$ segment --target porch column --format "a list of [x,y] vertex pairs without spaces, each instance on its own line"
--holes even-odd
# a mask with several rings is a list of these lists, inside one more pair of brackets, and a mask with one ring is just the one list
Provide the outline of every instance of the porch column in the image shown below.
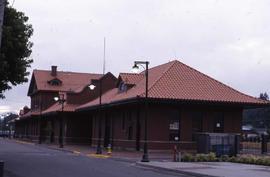
[[42,125],[41,118],[40,116],[38,119],[38,124],[37,129],[38,129],[37,133],[38,139],[38,144],[41,144],[42,142],[42,127],[41,123]]

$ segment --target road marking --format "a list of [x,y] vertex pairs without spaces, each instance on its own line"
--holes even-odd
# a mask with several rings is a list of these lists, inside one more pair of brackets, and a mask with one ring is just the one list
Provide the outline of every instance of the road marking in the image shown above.
[[80,154],[81,152],[74,150],[76,151],[73,151],[74,154]]
[[23,141],[15,140],[15,142],[22,144],[28,144],[33,145],[34,143]]
[[100,158],[104,158],[102,159],[106,158],[110,158],[112,156],[107,155],[97,154],[87,154],[88,157]]

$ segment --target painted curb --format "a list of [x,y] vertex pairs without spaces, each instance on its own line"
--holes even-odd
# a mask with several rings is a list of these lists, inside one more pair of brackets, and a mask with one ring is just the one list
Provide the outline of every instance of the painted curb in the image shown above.
[[209,175],[198,173],[185,171],[176,169],[172,169],[161,167],[159,167],[147,164],[143,164],[140,162],[136,162],[136,164],[137,166],[146,167],[150,168],[164,171],[177,173],[186,175],[190,175],[196,177],[220,177],[222,176],[217,176]]
[[99,154],[87,154],[88,157],[91,157],[105,159],[112,157],[111,156]]

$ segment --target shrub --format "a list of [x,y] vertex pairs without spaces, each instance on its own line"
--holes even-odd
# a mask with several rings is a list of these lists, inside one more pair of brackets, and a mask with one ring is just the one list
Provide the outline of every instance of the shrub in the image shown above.
[[263,165],[270,166],[270,157],[268,156],[264,156],[246,155],[242,155],[235,157],[229,157],[228,155],[224,155],[219,158],[216,157],[215,153],[203,154],[196,154],[195,156],[191,154],[187,153],[183,154],[183,155],[181,160],[185,162],[214,162],[212,161],[228,162],[241,163],[250,164]]
[[221,161],[226,162],[230,161],[230,157],[227,155],[222,155],[220,158]]
[[261,158],[258,158],[256,162],[256,164],[261,165],[265,164],[265,159]]
[[263,159],[263,165],[267,165],[270,166],[270,157],[267,157]]
[[188,154],[184,154],[182,157],[182,161],[189,162],[195,162],[193,161],[201,162],[211,162],[219,160],[216,157],[215,153],[203,154],[197,154],[194,156],[190,154],[186,153]]
[[249,155],[242,155],[238,157],[233,157],[229,158],[229,161],[232,162],[243,163],[248,164],[265,165],[270,166],[270,157],[259,156]]
[[207,160],[207,155],[205,154],[196,154],[196,156],[195,157],[197,162],[206,162]]
[[232,156],[234,157],[231,157],[227,160],[230,162],[236,162],[236,157]]
[[211,152],[208,154],[208,160],[211,161],[217,161],[217,158],[215,153]]
[[192,154],[186,153],[184,154],[183,155],[181,161],[188,162],[194,162],[195,160],[195,158]]

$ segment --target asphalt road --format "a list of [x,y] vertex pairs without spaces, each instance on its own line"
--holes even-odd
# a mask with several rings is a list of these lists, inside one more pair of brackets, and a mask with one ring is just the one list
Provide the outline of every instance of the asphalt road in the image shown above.
[[7,177],[166,177],[185,176],[178,174],[165,172],[157,170],[143,168],[137,166],[131,162],[118,161],[110,159],[102,159],[81,155],[49,149],[45,147],[28,144],[23,144],[17,143],[13,141],[8,140],[0,139],[0,160],[5,160],[5,167],[4,176]]

